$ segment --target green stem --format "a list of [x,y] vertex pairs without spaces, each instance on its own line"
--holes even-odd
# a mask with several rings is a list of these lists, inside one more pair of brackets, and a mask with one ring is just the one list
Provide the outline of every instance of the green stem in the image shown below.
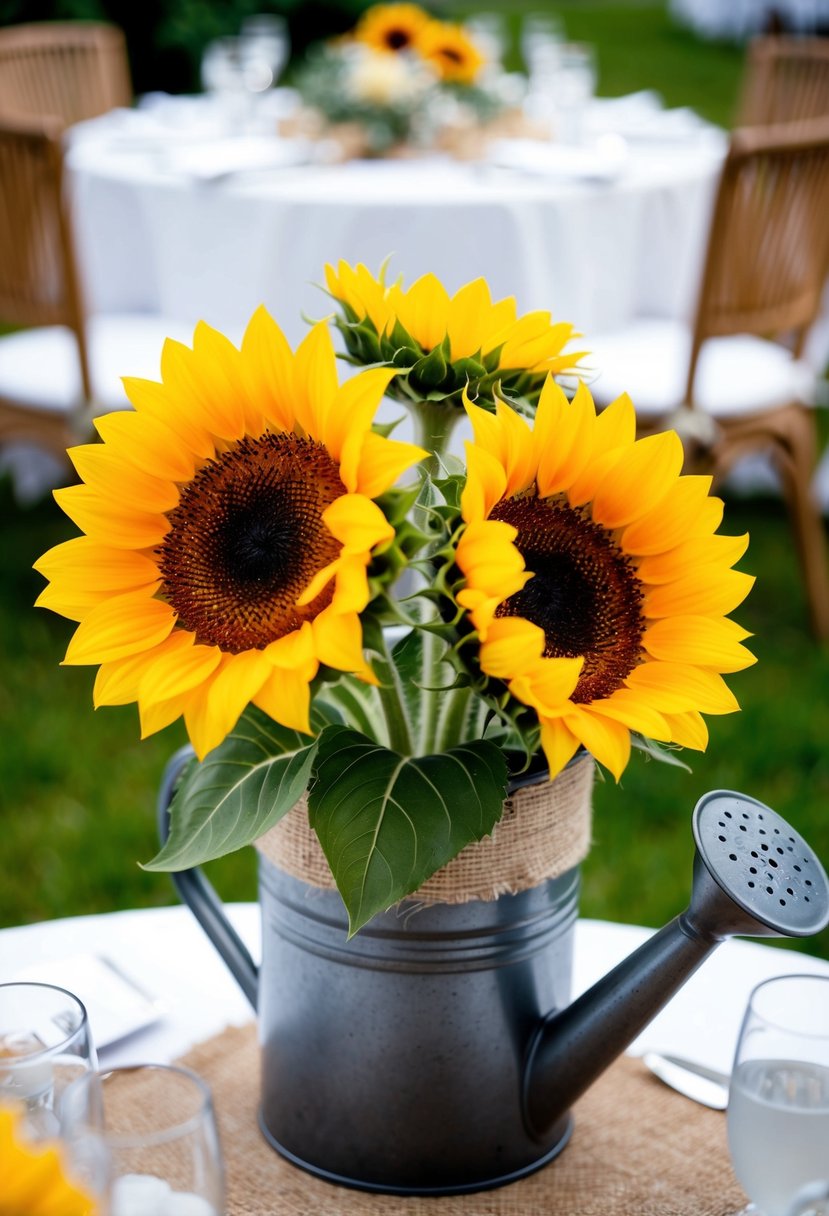
[[423,463],[423,467],[432,477],[440,473],[441,461],[447,452],[451,437],[462,415],[461,411],[455,406],[442,401],[426,401],[421,400],[408,403],[413,418],[415,442],[427,450],[431,454]]
[[465,735],[464,727],[467,715],[469,702],[472,690],[470,686],[453,689],[445,695],[441,720],[436,742],[436,750],[442,752],[464,741]]
[[413,755],[413,742],[408,717],[396,666],[386,652],[385,658],[374,664],[376,673],[380,682],[377,691],[383,711],[387,730],[389,747],[405,756]]

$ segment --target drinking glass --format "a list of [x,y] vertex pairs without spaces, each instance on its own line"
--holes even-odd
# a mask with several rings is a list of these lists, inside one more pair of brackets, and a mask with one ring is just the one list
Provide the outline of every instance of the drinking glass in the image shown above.
[[826,1179],[829,1138],[829,977],[794,973],[770,979],[758,985],[751,994],[738,1039],[730,1086],[727,1116],[728,1143],[735,1175],[752,1203],[742,1211],[760,1216],[786,1216],[798,1208],[794,1200],[803,1189]]
[[94,1190],[105,1192],[108,1216],[223,1216],[225,1199],[223,1161],[210,1087],[195,1072],[177,1065],[143,1064],[91,1072],[68,1087],[62,1107],[62,1135],[75,1174]]
[[583,137],[583,123],[587,108],[595,93],[597,82],[597,67],[594,46],[581,42],[565,42],[559,46],[556,74],[553,89],[557,134],[566,143],[580,143]]
[[18,982],[0,984],[0,1103],[22,1103],[25,1111],[25,1130],[34,1139],[50,1139],[58,1134],[61,1099],[72,1081],[97,1067],[97,1060],[85,1007],[78,997],[62,988],[44,983]]
[[290,50],[288,28],[284,19],[277,14],[253,14],[243,20],[240,31],[243,48],[243,56],[247,64],[248,88],[258,93],[275,86],[288,61]]

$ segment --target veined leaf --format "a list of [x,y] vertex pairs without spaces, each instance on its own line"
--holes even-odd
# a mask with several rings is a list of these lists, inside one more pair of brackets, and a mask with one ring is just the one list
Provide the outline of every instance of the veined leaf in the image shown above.
[[317,834],[348,912],[351,935],[375,915],[412,893],[470,843],[489,834],[501,816],[507,776],[506,762],[498,746],[480,739],[439,754],[407,758],[346,727],[327,727],[320,737],[314,779],[309,794],[309,819]]
[[232,733],[201,762],[188,766],[172,802],[170,836],[158,855],[142,868],[155,871],[179,871],[222,856],[255,841],[293,807],[307,788],[317,745],[316,738],[279,726],[267,715],[252,706],[243,716]]

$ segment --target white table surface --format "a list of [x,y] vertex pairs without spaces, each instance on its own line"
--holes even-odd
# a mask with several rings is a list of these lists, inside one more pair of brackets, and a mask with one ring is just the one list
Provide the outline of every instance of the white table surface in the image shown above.
[[[92,951],[111,958],[158,1001],[161,1012],[158,1022],[100,1051],[102,1064],[167,1062],[230,1025],[245,1025],[253,1020],[253,1011],[188,909],[179,905],[155,909],[126,911],[58,920],[0,930],[0,983],[16,979],[36,964],[46,980],[50,964],[57,966],[67,957]],[[721,945],[630,1047],[634,1055],[650,1049],[678,1052],[728,1071],[745,1003],[753,985],[767,977],[792,971],[829,975],[829,962],[752,941],[732,940]],[[575,996],[650,936],[652,929],[581,918],[576,927],[574,981]],[[256,903],[228,904],[230,919],[256,959],[260,955],[259,909]],[[89,1002],[92,1033],[95,1037],[95,993],[77,985],[76,994]]]
[[252,157],[284,154],[285,164],[250,172],[221,172],[244,158],[217,126],[211,98],[151,96],[133,110],[117,110],[72,129],[68,173],[88,306],[95,311],[154,310],[191,325],[201,319],[236,337],[256,306],[266,304],[294,343],[308,331],[301,312],[316,318],[330,312],[330,299],[320,290],[325,262],[362,261],[375,271],[390,253],[392,271],[409,283],[428,270],[435,271],[451,292],[474,277],[486,276],[494,297],[515,296],[520,310],[547,309],[588,335],[626,322],[635,314],[686,316],[693,306],[715,186],[725,149],[725,134],[687,110],[664,110],[657,96],[647,93],[594,102],[585,125],[587,144],[580,154],[552,144],[508,146],[510,165],[461,163],[447,157],[290,165],[296,146],[270,135],[246,136]]

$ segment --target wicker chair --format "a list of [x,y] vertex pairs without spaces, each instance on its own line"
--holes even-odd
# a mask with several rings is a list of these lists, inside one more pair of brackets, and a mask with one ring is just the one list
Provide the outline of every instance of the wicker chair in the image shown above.
[[765,125],[829,116],[829,39],[817,37],[801,37],[780,34],[754,38],[749,45],[738,112],[737,126]]
[[63,182],[62,124],[61,120],[0,117],[0,322],[15,329],[0,338],[0,445],[32,444],[52,452],[69,472],[66,450],[69,445],[93,438],[92,421],[97,413],[130,407],[120,377],[128,375],[159,379],[161,346],[168,335],[190,342],[193,330],[152,314],[86,316],[73,244],[71,223],[64,197]]
[[133,98],[130,69],[124,34],[117,26],[101,23],[77,21],[57,22],[45,21],[10,26],[0,29],[0,112],[32,117],[54,116],[67,125],[97,116],[116,107],[131,105]]
[[829,265],[829,119],[734,131],[717,193],[694,323],[644,318],[613,334],[596,335],[591,344],[597,403],[605,405],[626,390],[635,404],[641,433],[675,427],[685,442],[687,471],[712,473],[718,483],[746,456],[760,452],[769,457],[778,474],[798,548],[813,630],[819,639],[829,638],[829,584],[824,527],[812,488],[816,459],[816,431],[813,407],[815,372],[800,356],[807,333],[817,318]]

